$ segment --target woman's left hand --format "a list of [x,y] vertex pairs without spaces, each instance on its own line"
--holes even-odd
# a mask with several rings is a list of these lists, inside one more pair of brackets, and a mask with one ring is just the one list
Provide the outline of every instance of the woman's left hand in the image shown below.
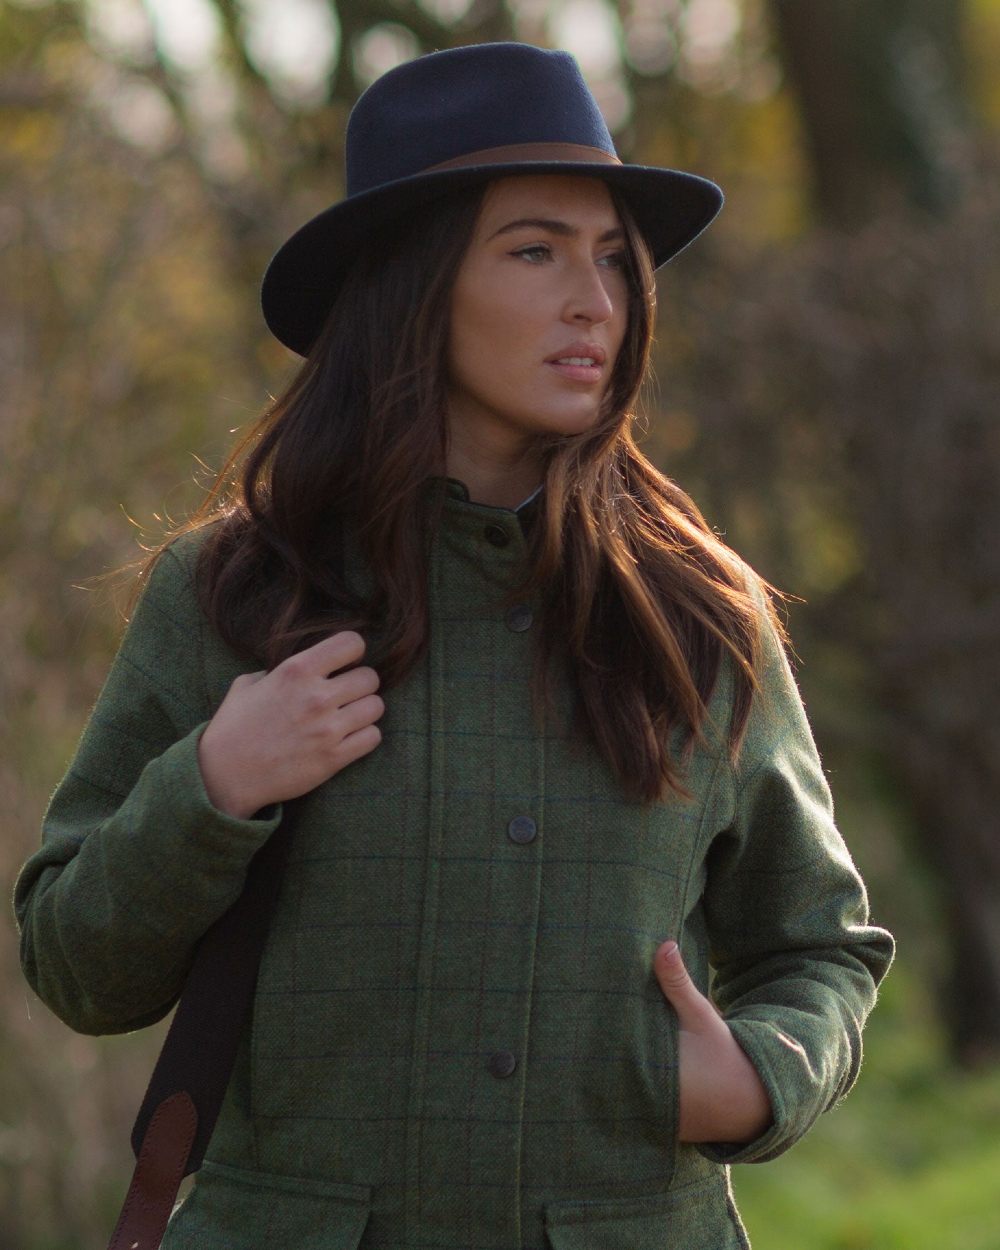
[[752,1063],[737,1042],[715,1005],[695,987],[684,965],[675,941],[667,941],[659,947],[654,958],[655,973],[664,994],[677,1014],[679,1026],[680,1113],[679,1140],[683,1142],[748,1142],[760,1136],[773,1120],[769,1096]]

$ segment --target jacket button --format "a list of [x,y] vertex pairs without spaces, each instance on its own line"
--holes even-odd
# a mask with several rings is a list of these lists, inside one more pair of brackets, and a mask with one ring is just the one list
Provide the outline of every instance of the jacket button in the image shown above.
[[494,546],[499,548],[504,547],[509,544],[509,536],[506,530],[501,526],[491,523],[485,527],[484,534],[487,540]]
[[522,604],[515,606],[508,611],[506,621],[508,628],[514,632],[523,632],[529,629],[533,622],[533,615],[531,609],[526,605]]
[[515,1055],[507,1050],[500,1050],[490,1055],[488,1063],[489,1072],[497,1077],[508,1077],[515,1071],[517,1061]]
[[512,841],[522,844],[529,843],[535,839],[537,832],[536,822],[530,816],[517,816],[510,821],[507,829],[508,835]]

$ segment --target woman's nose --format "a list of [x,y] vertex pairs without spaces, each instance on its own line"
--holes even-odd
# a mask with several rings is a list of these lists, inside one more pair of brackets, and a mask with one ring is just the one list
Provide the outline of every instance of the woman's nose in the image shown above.
[[570,321],[584,320],[590,324],[599,324],[611,319],[614,311],[614,304],[610,294],[606,288],[602,271],[595,265],[582,266],[575,274],[572,290],[566,301],[565,320]]

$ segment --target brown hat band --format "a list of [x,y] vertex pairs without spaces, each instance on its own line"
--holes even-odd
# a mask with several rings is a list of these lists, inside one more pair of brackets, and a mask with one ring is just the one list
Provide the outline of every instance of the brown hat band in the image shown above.
[[508,163],[561,161],[621,165],[622,161],[615,155],[595,146],[550,142],[535,142],[483,149],[425,168],[421,173],[427,173],[456,168]]

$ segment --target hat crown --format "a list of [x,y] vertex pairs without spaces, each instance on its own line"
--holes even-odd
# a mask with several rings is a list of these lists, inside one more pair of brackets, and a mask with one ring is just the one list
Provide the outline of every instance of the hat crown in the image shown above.
[[359,98],[349,118],[346,137],[346,184],[350,197],[478,151],[525,143],[565,143],[599,148],[614,156],[615,150],[608,128],[574,58],[567,53],[512,42],[472,45],[429,54],[400,65],[379,78]]

